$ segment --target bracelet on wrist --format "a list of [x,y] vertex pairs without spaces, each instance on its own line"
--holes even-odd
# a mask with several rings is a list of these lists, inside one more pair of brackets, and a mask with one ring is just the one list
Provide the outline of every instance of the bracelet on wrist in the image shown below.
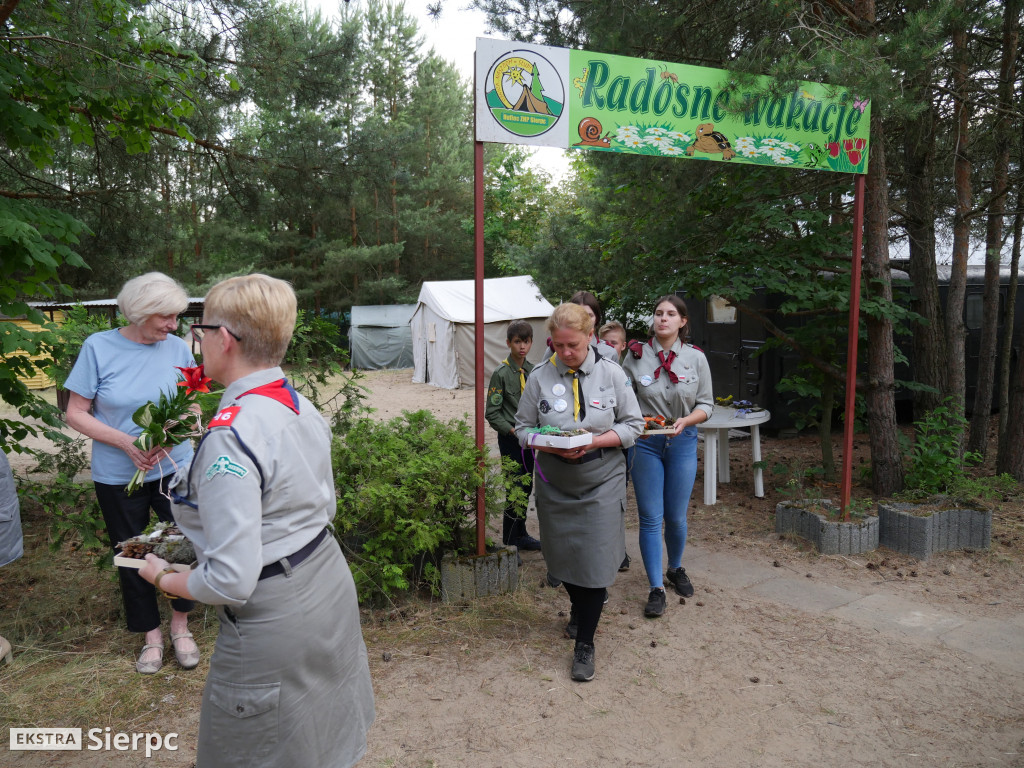
[[179,599],[179,595],[172,594],[161,588],[160,583],[162,578],[166,575],[177,572],[173,567],[167,566],[157,574],[154,580],[154,587],[165,597],[169,599]]

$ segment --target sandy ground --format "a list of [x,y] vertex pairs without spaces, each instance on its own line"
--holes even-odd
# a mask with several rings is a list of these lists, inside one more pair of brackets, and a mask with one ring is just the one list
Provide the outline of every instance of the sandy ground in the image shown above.
[[[375,614],[367,633],[378,712],[362,767],[606,766],[1024,766],[1024,656],[1016,639],[1024,635],[1024,606],[1019,565],[992,556],[948,554],[920,563],[882,551],[858,558],[820,557],[794,541],[779,541],[766,521],[774,499],[756,500],[738,457],[732,485],[721,488],[717,507],[700,504],[700,476],[690,509],[690,539],[684,563],[698,591],[683,604],[672,594],[664,618],[649,621],[641,615],[648,590],[637,547],[635,502],[630,498],[626,540],[634,566],[615,583],[596,638],[597,674],[590,684],[573,683],[569,677],[572,643],[562,635],[569,603],[564,591],[540,586],[545,570],[541,553],[525,553],[518,595],[481,601],[468,609],[507,625],[506,631],[452,632],[426,605],[393,612],[389,623]],[[442,418],[473,416],[473,390],[448,391],[411,383],[411,371],[369,373],[365,381],[378,418],[392,418],[404,410],[429,409]],[[181,749],[152,756],[107,753],[0,753],[0,765],[38,766],[191,765],[199,702],[168,713],[165,730],[181,732]],[[1005,653],[996,642],[952,641],[954,624],[985,638],[1006,638]],[[783,457],[798,444],[765,439],[766,459]],[[882,605],[900,607],[895,614],[870,610]]]

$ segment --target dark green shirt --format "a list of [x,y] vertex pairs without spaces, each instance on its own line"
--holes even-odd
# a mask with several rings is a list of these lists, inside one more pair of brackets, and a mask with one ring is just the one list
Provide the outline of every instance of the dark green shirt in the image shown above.
[[[487,395],[485,417],[491,427],[501,434],[514,434],[515,415],[518,408],[521,392],[519,369],[512,366],[511,359],[507,358],[492,374]],[[534,366],[529,361],[524,360],[522,369],[527,379]]]

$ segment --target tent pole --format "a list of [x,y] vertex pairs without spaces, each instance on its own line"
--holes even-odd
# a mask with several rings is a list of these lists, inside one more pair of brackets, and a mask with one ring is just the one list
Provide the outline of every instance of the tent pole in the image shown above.
[[[475,317],[474,322],[475,344],[475,431],[477,448],[481,451],[481,469],[483,469],[483,457],[485,428],[484,333],[484,182],[483,176],[484,160],[483,142],[477,140],[474,145],[474,229],[475,271]],[[477,555],[482,557],[485,553],[486,503],[485,486],[482,481],[477,490],[477,516],[476,521]]]
[[845,520],[849,521],[849,505],[851,496],[853,459],[852,455],[856,390],[857,351],[859,332],[859,304],[860,298],[865,185],[866,175],[857,173],[855,180],[853,237],[853,247],[851,263],[851,278],[848,335],[844,435],[841,486],[841,510]]

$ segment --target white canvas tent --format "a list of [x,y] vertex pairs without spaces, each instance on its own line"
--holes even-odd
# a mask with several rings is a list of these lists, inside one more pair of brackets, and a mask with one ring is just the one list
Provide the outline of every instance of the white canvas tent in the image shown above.
[[[475,381],[474,280],[424,282],[411,321],[414,366],[413,381],[450,389],[473,386]],[[484,280],[484,330],[485,379],[507,355],[506,330],[511,320],[524,319],[531,323],[534,330],[534,343],[528,358],[532,362],[538,362],[545,356],[547,335],[544,324],[554,309],[528,275]]]
[[351,321],[349,336],[352,368],[370,370],[394,368],[411,368],[413,363],[410,320],[416,307],[413,303],[400,305],[377,305],[353,306],[351,310]]

